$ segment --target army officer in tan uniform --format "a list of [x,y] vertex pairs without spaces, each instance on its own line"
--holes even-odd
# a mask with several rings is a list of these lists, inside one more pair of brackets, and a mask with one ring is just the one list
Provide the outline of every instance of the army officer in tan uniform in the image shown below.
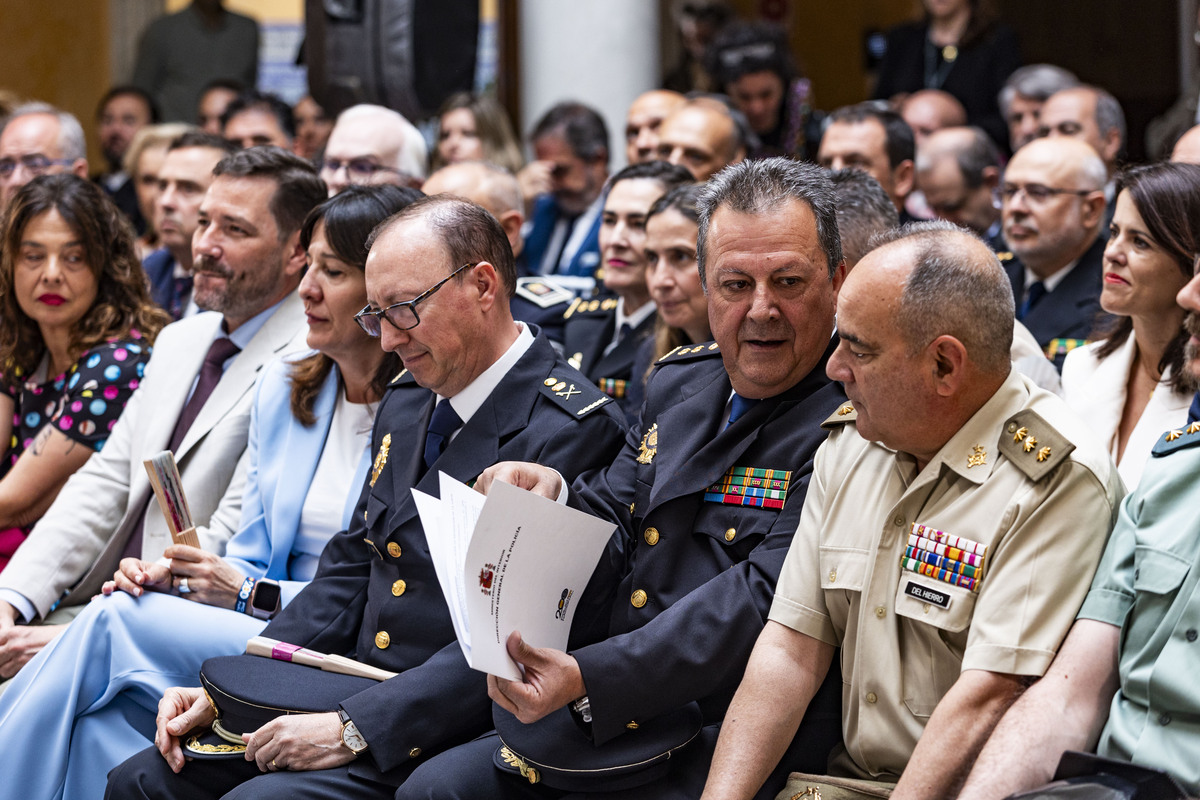
[[784,797],[832,784],[849,786],[845,797],[885,796],[928,799],[952,796],[996,722],[1028,681],[1046,671],[1083,598],[1115,517],[1122,486],[1103,448],[1057,399],[1010,369],[1013,304],[1000,264],[979,239],[947,223],[926,223],[901,229],[862,260],[846,280],[838,301],[839,346],[829,363],[829,375],[843,383],[850,402],[828,419],[831,435],[819,452],[799,527],[780,578],[773,606],[724,724],[704,798],[750,797],[774,765],[840,646],[845,747],[834,751],[827,776],[791,779]]

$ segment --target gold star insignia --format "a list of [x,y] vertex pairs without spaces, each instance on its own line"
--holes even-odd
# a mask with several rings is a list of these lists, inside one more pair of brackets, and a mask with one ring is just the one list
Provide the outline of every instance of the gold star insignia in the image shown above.
[[853,412],[853,406],[849,404],[846,404],[839,408],[837,412],[838,416],[844,416],[848,414]]
[[1200,420],[1192,423],[1187,427],[1186,432],[1189,434],[1194,434],[1200,431]]
[[973,453],[967,457],[967,464],[968,468],[979,466],[986,465],[986,460],[987,454],[985,448],[981,445],[975,445],[973,448]]
[[1013,442],[1020,442],[1028,435],[1028,431],[1027,427],[1021,427],[1014,433]]
[[1051,455],[1051,447],[1043,447],[1038,453],[1036,458],[1038,462],[1043,462],[1047,460]]
[[1030,452],[1036,447],[1037,443],[1036,437],[1032,436],[1027,437],[1022,445],[1025,452]]
[[1167,442],[1172,442],[1179,438],[1183,435],[1181,430],[1176,429],[1171,431],[1167,434],[1165,438]]

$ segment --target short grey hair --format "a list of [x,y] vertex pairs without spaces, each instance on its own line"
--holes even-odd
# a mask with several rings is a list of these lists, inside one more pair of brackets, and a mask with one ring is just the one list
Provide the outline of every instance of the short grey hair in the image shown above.
[[1119,134],[1120,147],[1119,152],[1124,149],[1127,132],[1125,116],[1118,100],[1108,91],[1099,87],[1089,85],[1080,87],[1094,94],[1095,98],[1095,122],[1102,135],[1115,128]]
[[831,181],[824,170],[816,165],[781,157],[742,162],[727,167],[709,179],[698,200],[699,219],[697,241],[697,262],[702,285],[706,285],[707,237],[712,218],[718,209],[724,207],[741,213],[760,214],[777,209],[790,200],[802,202],[810,208],[815,218],[818,240],[826,258],[829,275],[833,276],[843,259],[842,246],[837,223],[836,202]]
[[372,119],[389,123],[395,127],[401,141],[396,161],[392,166],[406,175],[423,180],[426,176],[426,166],[428,159],[427,145],[424,138],[418,129],[402,115],[391,109],[381,106],[369,104],[358,104],[343,111],[337,116],[336,124],[362,121]]
[[831,172],[830,176],[836,200],[836,212],[843,253],[848,266],[855,264],[871,249],[869,244],[873,237],[899,225],[899,215],[890,197],[875,178],[860,169],[847,168]]
[[1012,101],[1018,94],[1032,100],[1042,102],[1058,91],[1080,85],[1078,78],[1072,72],[1054,65],[1041,63],[1024,66],[1014,71],[1006,81],[998,96],[998,103],[1003,115],[1007,117],[1010,111]]
[[914,266],[901,293],[897,321],[912,353],[918,352],[939,336],[951,335],[963,344],[972,362],[989,374],[1004,376],[1010,371],[1014,321],[1014,300],[1010,282],[995,255],[974,233],[946,221],[931,221],[909,224],[876,237],[871,243],[875,248],[904,242],[913,248]]
[[83,128],[75,116],[52,105],[44,102],[29,102],[16,107],[9,116],[0,129],[0,137],[6,127],[19,117],[36,114],[45,114],[55,117],[59,126],[58,146],[61,158],[73,161],[86,158],[86,143]]

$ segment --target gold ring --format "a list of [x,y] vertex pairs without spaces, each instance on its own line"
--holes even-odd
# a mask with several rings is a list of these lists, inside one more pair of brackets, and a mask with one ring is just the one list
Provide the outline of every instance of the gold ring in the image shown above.
[[272,759],[270,763],[271,767],[277,770],[279,768],[274,759]]

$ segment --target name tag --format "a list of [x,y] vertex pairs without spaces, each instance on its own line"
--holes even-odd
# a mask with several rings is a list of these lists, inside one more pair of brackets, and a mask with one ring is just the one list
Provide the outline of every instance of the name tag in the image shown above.
[[912,581],[909,581],[904,590],[904,594],[926,603],[937,606],[944,609],[948,609],[952,599],[948,593],[941,592],[935,589],[919,585]]

